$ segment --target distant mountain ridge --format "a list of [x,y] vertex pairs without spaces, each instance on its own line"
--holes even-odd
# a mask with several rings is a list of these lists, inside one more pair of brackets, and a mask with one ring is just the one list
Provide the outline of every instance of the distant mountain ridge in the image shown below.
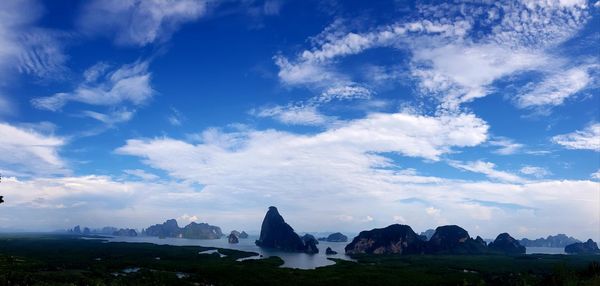
[[533,240],[528,239],[524,238],[520,240],[520,244],[526,247],[550,247],[563,248],[570,244],[582,242],[572,237],[570,237],[565,234],[558,234],[554,236],[550,235],[546,238],[540,238]]

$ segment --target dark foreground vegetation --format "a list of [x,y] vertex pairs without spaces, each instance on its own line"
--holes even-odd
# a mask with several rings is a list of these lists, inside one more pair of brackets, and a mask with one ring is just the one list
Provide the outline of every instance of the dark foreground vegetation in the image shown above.
[[[600,256],[550,255],[521,255],[515,256],[493,255],[419,255],[357,256],[357,262],[337,260],[337,264],[312,270],[280,268],[284,261],[275,257],[267,259],[236,262],[237,259],[256,255],[253,253],[222,249],[213,254],[199,254],[199,252],[212,249],[195,246],[171,246],[140,243],[108,243],[99,239],[84,239],[73,236],[47,235],[0,235],[0,285],[511,285],[600,285]],[[227,256],[221,258],[219,253]]]

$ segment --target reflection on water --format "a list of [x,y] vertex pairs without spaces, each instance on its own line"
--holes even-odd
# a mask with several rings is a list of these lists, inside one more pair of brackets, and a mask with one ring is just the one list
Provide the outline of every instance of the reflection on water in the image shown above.
[[[157,237],[114,237],[109,239],[109,241],[120,242],[143,242],[166,245],[187,246],[194,245],[198,246],[222,248],[226,248],[258,253],[264,258],[272,256],[278,256],[285,262],[282,267],[306,269],[312,269],[323,266],[335,264],[336,263],[326,258],[335,258],[349,260],[352,259],[344,254],[344,247],[348,244],[346,243],[319,241],[318,247],[320,251],[318,254],[293,253],[259,248],[253,243],[258,237],[250,235],[248,239],[239,239],[239,244],[229,244],[227,238],[210,240],[196,239],[172,238],[167,238],[161,239]],[[325,255],[325,249],[330,246],[334,251],[339,253],[335,255]],[[261,256],[255,256],[245,259],[257,259]],[[202,254],[207,254],[215,252],[215,251],[202,252]]]

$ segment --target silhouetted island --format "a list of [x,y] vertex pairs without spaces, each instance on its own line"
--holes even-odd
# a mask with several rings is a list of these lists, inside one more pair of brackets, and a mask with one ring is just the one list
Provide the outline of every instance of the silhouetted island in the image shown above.
[[239,240],[237,235],[233,232],[232,231],[228,237],[228,243],[232,244],[236,244],[239,243]]
[[126,229],[122,228],[118,230],[117,230],[112,233],[112,235],[116,236],[120,236],[135,237],[138,235],[136,230],[127,228]]
[[285,251],[314,253],[315,249],[318,253],[317,245],[307,244],[294,232],[293,228],[286,223],[283,218],[278,212],[277,208],[273,206],[270,206],[263,220],[259,239],[255,241],[255,244],[260,247],[277,249]]
[[512,237],[507,233],[503,233],[498,235],[496,239],[487,246],[491,251],[500,253],[511,254],[522,254],[526,253],[526,248],[520,244],[517,240]]
[[304,243],[306,248],[305,252],[310,254],[314,254],[319,252],[319,250],[316,245],[319,243],[316,238],[312,235],[308,234],[303,235],[301,238]]
[[598,247],[597,243],[592,240],[593,239],[589,239],[585,242],[581,242],[575,243],[568,245],[564,249],[566,253],[573,254],[600,254],[600,250]]
[[348,238],[348,237],[343,234],[339,232],[338,232],[330,234],[328,237],[321,237],[318,239],[319,241],[336,242],[347,242]]
[[419,254],[424,252],[425,242],[414,232],[410,226],[406,225],[395,224],[384,228],[377,229],[373,229],[369,231],[361,231],[358,236],[353,239],[352,242],[345,247],[345,252],[348,254]]
[[337,252],[333,250],[329,247],[327,247],[325,252],[327,256],[328,255],[333,255],[337,254]]
[[427,252],[430,253],[459,254],[477,254],[486,252],[486,244],[481,245],[481,241],[477,241],[471,238],[466,230],[456,225],[449,225],[445,226],[441,226],[437,228],[427,244]]
[[210,225],[206,223],[198,223],[192,222],[183,228],[179,227],[175,219],[170,219],[161,224],[157,224],[149,227],[143,230],[142,234],[147,236],[170,237],[174,237],[194,239],[218,239],[224,236],[219,227]]
[[406,225],[394,224],[385,228],[375,229],[368,231],[363,231],[349,244],[345,247],[346,254],[456,254],[484,254],[488,253],[519,254],[525,253],[525,247],[521,246],[519,242],[506,233],[500,234],[495,241],[487,245],[483,239],[479,236],[475,239],[471,238],[466,230],[458,226],[454,225],[441,226],[437,228],[432,236],[428,241],[423,239],[421,235],[417,235],[410,226]]

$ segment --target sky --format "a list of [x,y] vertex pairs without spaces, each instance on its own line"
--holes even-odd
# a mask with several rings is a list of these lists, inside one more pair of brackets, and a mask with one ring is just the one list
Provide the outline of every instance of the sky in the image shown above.
[[458,224],[471,234],[491,238],[502,232],[530,239],[564,232],[579,239],[600,238],[600,1],[568,0],[527,1],[395,1],[169,0],[47,1],[0,1],[0,193],[6,201],[0,207],[0,231],[69,229],[75,225],[143,228],[175,217],[181,226],[193,221],[206,222],[230,230],[258,231],[265,212],[273,204],[297,231],[333,231],[356,232],[397,223],[410,225],[417,233],[440,225]]

